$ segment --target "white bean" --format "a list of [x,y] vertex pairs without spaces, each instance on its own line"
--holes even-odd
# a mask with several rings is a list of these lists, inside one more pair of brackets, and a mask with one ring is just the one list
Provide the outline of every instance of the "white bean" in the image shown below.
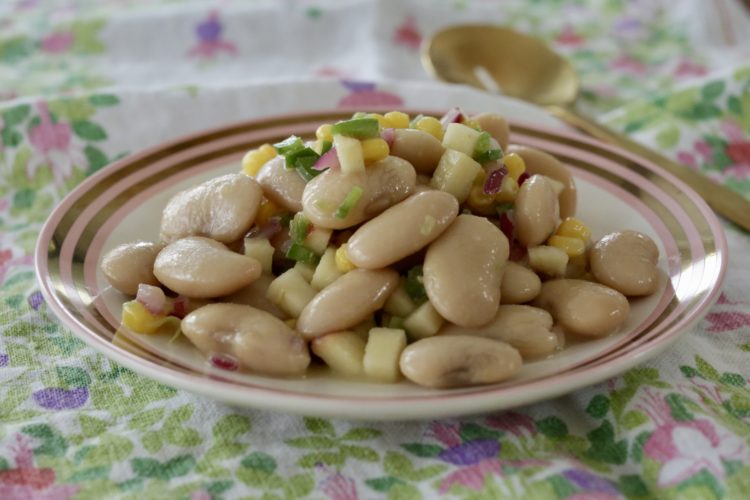
[[597,281],[612,288],[628,296],[636,296],[649,295],[655,291],[659,282],[659,274],[657,266],[659,251],[655,243],[647,235],[634,231],[623,231],[609,234],[600,239],[593,247],[590,254],[591,271]]
[[432,174],[436,167],[445,149],[439,140],[430,134],[421,130],[411,129],[394,129],[394,140],[389,153],[394,156],[402,158],[412,164],[416,171],[421,174]]
[[161,239],[168,243],[187,236],[205,236],[223,243],[232,243],[242,238],[252,225],[262,198],[262,189],[254,179],[244,174],[228,174],[208,181],[179,193],[170,199],[162,214],[161,227]]
[[102,259],[101,268],[103,273],[110,284],[116,289],[128,295],[136,295],[140,283],[156,286],[161,285],[153,273],[153,268],[156,257],[162,246],[152,242],[136,242],[119,245],[108,252]]
[[[308,182],[305,188],[302,201],[304,214],[315,226],[331,229],[344,229],[360,223],[376,215],[412,194],[416,183],[416,173],[411,164],[400,158],[390,156],[369,166],[364,173],[345,174],[339,169],[329,169]],[[337,216],[336,212],[346,197],[356,188],[362,189],[362,195],[346,215]]]
[[319,292],[303,309],[297,321],[296,328],[308,339],[332,332],[346,330],[360,323],[377,310],[382,308],[386,300],[399,284],[399,274],[391,269],[374,270],[356,269],[343,275]]
[[545,152],[529,147],[510,144],[507,149],[506,153],[515,153],[522,157],[526,166],[526,172],[530,175],[540,174],[551,178],[561,183],[565,187],[559,195],[559,205],[560,215],[562,219],[575,216],[577,201],[577,192],[575,182],[569,170],[555,157]]
[[158,255],[154,264],[154,273],[160,282],[175,292],[194,298],[212,298],[230,294],[251,283],[262,274],[262,266],[257,260],[231,251],[223,244],[208,238],[194,236],[181,239],[167,245]]
[[377,269],[388,266],[422,249],[442,234],[458,214],[458,202],[452,195],[439,191],[431,190],[420,192],[389,208],[357,229],[347,243],[347,254],[350,261],[360,268]]
[[518,350],[524,358],[531,358],[549,355],[561,347],[559,336],[551,331],[553,324],[553,317],[546,310],[524,305],[501,305],[493,321],[486,325],[476,328],[466,328],[455,325],[449,324],[442,328],[438,335],[469,335],[490,338],[506,342]]
[[547,181],[546,177],[539,175],[533,175],[523,183],[519,190],[515,203],[516,237],[521,244],[527,247],[537,246],[543,243],[554,231],[559,221],[559,208],[557,196],[551,183]]
[[512,261],[508,261],[504,270],[501,287],[501,304],[520,304],[528,302],[534,299],[538,294],[541,288],[541,281],[538,275],[533,271],[522,265]]
[[399,365],[404,376],[413,382],[426,387],[445,388],[484,384],[498,383],[509,378],[518,372],[522,365],[522,359],[518,351],[506,343],[487,338],[456,335],[458,336],[438,336],[421,339],[407,346],[402,353]]
[[282,321],[269,313],[246,305],[219,303],[204,306],[192,312],[182,320],[181,327],[184,334],[199,350],[208,355],[215,353],[223,353],[231,355],[239,361],[241,368],[264,374],[282,376],[299,375],[305,372],[310,362],[310,355],[304,339]]
[[630,309],[627,298],[618,291],[603,285],[587,281],[571,279],[559,279],[545,282],[542,286],[541,292],[533,304],[550,312],[558,325],[567,333],[585,336],[601,337],[614,332],[626,319]]
[[423,267],[425,289],[432,304],[442,317],[453,323],[467,327],[474,327],[488,323],[495,315],[500,302],[500,288],[503,269],[509,254],[508,240],[500,230],[485,218],[471,215],[459,215],[443,234],[428,247]]
[[285,159],[281,156],[276,156],[261,167],[256,176],[256,178],[263,190],[264,196],[277,205],[287,210],[294,212],[298,212],[302,211],[302,197],[306,184],[305,180],[301,177],[296,169],[288,169],[285,165]]

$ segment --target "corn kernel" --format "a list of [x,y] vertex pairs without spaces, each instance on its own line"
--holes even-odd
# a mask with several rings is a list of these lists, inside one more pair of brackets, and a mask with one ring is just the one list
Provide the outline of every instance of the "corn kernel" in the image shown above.
[[561,236],[581,239],[584,243],[588,242],[591,236],[591,231],[583,222],[578,219],[571,217],[564,220],[558,227],[555,234]]
[[502,203],[507,203],[515,201],[516,196],[518,192],[519,188],[517,181],[508,175],[504,177],[501,186],[500,190],[494,195],[495,201]]
[[242,159],[242,167],[244,173],[250,176],[255,176],[262,166],[277,155],[275,148],[269,144],[265,144],[256,149],[248,151]]
[[348,258],[346,251],[346,245],[344,244],[339,247],[336,251],[335,256],[335,261],[337,269],[342,272],[345,273],[350,271],[356,269],[356,267]]
[[262,198],[259,208],[254,221],[256,226],[263,226],[268,222],[270,218],[276,215],[281,212],[281,209],[275,204],[271,201],[265,198]]
[[521,156],[515,153],[509,153],[503,157],[503,162],[508,171],[508,175],[517,181],[519,178],[526,170],[525,162]]
[[423,117],[415,125],[417,129],[428,133],[432,135],[437,139],[442,141],[443,137],[443,130],[440,121],[433,117]]
[[318,127],[315,134],[317,139],[322,143],[324,141],[333,142],[332,131],[332,124],[323,124]]
[[368,118],[372,118],[376,119],[381,127],[386,127],[385,123],[386,121],[385,117],[381,114],[377,113],[369,113],[365,116]]
[[408,128],[410,120],[410,118],[408,114],[398,111],[392,111],[384,114],[385,121],[380,124],[386,128]]
[[293,318],[286,320],[283,322],[292,329],[295,329],[296,327],[297,319]]
[[584,241],[578,238],[554,235],[547,240],[548,245],[563,250],[570,257],[575,257],[581,255],[585,252],[585,245]]
[[482,184],[472,186],[467,202],[469,207],[473,213],[481,215],[493,215],[495,212],[494,208],[495,204],[494,196],[485,193]]
[[265,156],[270,159],[276,156],[277,156],[277,152],[275,148],[271,145],[267,143],[265,143],[258,148],[258,151]]
[[133,332],[144,334],[166,333],[174,331],[179,323],[179,319],[171,316],[154,315],[141,303],[134,300],[123,304],[122,317],[122,324]]
[[570,257],[566,271],[565,277],[573,279],[580,279],[587,273],[588,259],[585,252],[580,255]]
[[481,127],[477,121],[472,119],[469,119],[462,121],[461,124],[479,131],[483,131]]
[[389,153],[389,148],[387,142],[381,138],[374,138],[370,139],[361,140],[362,151],[365,162],[368,164],[381,160],[387,157]]

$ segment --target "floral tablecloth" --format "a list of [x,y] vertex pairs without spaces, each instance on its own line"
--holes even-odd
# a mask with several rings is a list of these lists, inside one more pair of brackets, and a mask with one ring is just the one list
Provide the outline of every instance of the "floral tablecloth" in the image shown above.
[[731,253],[725,291],[706,317],[670,350],[620,377],[551,401],[475,418],[404,423],[359,423],[236,409],[155,383],[113,363],[79,341],[47,309],[34,278],[31,255],[40,226],[58,201],[85,177],[118,158],[174,136],[245,117],[248,105],[273,111],[273,103],[248,101],[245,90],[260,82],[324,77],[341,81],[341,99],[364,105],[403,100],[375,82],[386,80],[429,80],[419,65],[419,42],[441,26],[468,21],[501,22],[544,38],[573,61],[583,79],[582,107],[602,120],[750,197],[750,13],[740,0],[404,1],[344,1],[9,0],[0,2],[0,499],[130,498],[397,499],[434,498],[750,498],[750,237],[725,223]]

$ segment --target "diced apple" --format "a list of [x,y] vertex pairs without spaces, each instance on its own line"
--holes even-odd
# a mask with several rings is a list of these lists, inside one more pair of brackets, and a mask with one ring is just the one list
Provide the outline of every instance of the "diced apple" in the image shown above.
[[259,261],[262,267],[264,273],[271,273],[274,252],[274,248],[266,238],[246,238],[244,241],[244,251],[245,255],[253,258]]
[[363,361],[366,343],[360,336],[355,333],[349,331],[332,333],[317,338],[312,341],[311,346],[312,351],[319,357],[334,371],[343,375],[352,377],[361,376],[363,372]]
[[565,251],[556,247],[541,245],[543,246],[532,247],[527,249],[529,265],[533,270],[544,274],[551,277],[564,277],[569,259],[569,257]]
[[294,267],[307,282],[309,283],[314,275],[315,267],[309,264],[301,262],[297,262]]
[[459,151],[469,156],[473,156],[477,140],[481,133],[475,129],[459,123],[452,123],[447,126],[444,134],[442,143],[443,147]]
[[480,164],[464,153],[453,149],[446,149],[440,160],[431,180],[431,186],[442,191],[448,192],[456,197],[460,203],[465,202],[469,195],[475,178],[482,169]]
[[267,298],[290,316],[294,318],[298,317],[306,305],[310,302],[317,292],[304,278],[297,269],[291,268],[272,281],[269,285],[266,294]]
[[417,306],[406,291],[402,283],[389,297],[384,306],[384,311],[394,316],[406,317],[414,311],[417,307]]
[[365,170],[365,165],[363,153],[360,141],[354,138],[338,135],[333,135],[333,142],[341,168],[342,174],[363,173]]
[[404,320],[404,327],[411,337],[417,339],[433,336],[440,330],[445,321],[434,308],[428,300],[421,305]]
[[407,343],[406,335],[403,329],[381,328],[372,328],[369,333],[364,355],[363,364],[364,372],[367,377],[386,383],[394,383],[398,381],[400,375],[399,362],[401,354]]
[[307,235],[303,242],[304,245],[318,255],[322,255],[326,250],[332,234],[332,230],[313,226],[312,230]]
[[343,274],[337,267],[335,259],[336,249],[332,247],[328,247],[324,252],[316,268],[310,283],[315,289],[320,290],[324,288],[330,284]]

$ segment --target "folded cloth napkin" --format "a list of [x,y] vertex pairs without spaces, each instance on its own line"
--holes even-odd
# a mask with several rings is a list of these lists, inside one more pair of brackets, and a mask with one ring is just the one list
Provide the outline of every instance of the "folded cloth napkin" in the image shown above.
[[[449,105],[419,66],[419,44],[439,27],[466,22],[498,22],[544,38],[570,59],[582,76],[582,107],[600,119],[748,196],[750,191],[750,18],[740,0],[628,1],[617,0],[539,1],[305,1],[291,2],[86,0],[45,2],[22,0],[0,3],[0,498],[334,498],[609,498],[636,497],[747,498],[750,494],[749,300],[750,238],[725,224],[732,257],[724,293],[708,315],[667,352],[617,378],[551,401],[479,417],[404,423],[360,423],[237,409],[153,382],[115,364],[82,343],[59,322],[45,304],[34,278],[31,253],[42,223],[62,197],[87,176],[120,157],[183,134],[225,123],[302,107],[386,104],[405,108],[420,95],[435,93],[435,108]],[[466,107],[485,102],[476,91],[467,90],[460,95]],[[310,84],[281,83],[311,78]]]

